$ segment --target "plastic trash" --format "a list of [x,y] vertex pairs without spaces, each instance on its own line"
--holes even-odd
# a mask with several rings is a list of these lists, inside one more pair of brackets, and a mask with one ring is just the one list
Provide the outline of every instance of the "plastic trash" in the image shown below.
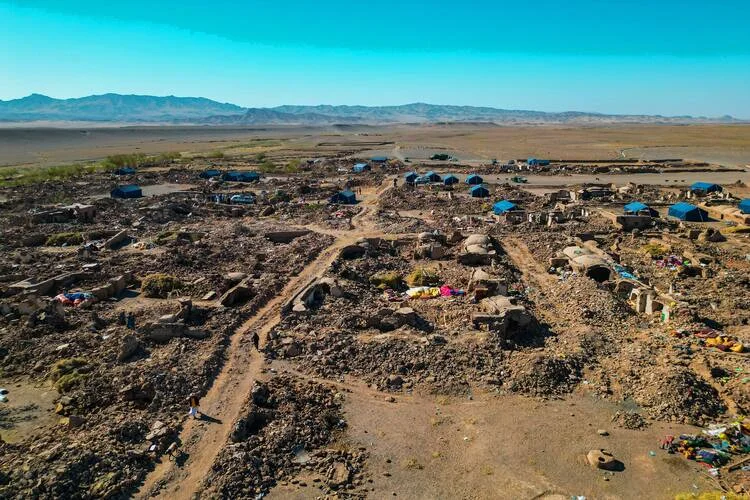
[[0,402],[2,402],[4,403],[8,401],[8,400],[7,396],[3,395],[0,395]]

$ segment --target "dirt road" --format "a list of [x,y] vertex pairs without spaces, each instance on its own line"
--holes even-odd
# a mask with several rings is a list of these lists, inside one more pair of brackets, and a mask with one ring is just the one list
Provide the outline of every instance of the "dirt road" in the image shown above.
[[321,275],[336,257],[341,249],[364,236],[373,236],[372,210],[377,204],[378,198],[390,185],[392,179],[387,179],[380,187],[363,190],[361,203],[362,209],[352,220],[353,230],[335,234],[338,238],[285,286],[282,291],[266,304],[233,335],[228,352],[228,360],[201,402],[201,409],[210,419],[187,420],[179,437],[184,454],[188,457],[180,467],[165,458],[146,479],[136,496],[142,498],[154,497],[176,499],[189,499],[201,490],[203,480],[224,445],[228,441],[232,426],[262,369],[264,361],[262,356],[254,350],[249,338],[252,332],[257,330],[261,345],[265,344],[268,333],[279,323],[281,307],[298,289],[315,277]]

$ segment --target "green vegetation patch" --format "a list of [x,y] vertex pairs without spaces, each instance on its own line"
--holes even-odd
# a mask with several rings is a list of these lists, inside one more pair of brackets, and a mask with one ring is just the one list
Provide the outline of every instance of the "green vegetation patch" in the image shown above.
[[84,358],[66,358],[57,361],[52,366],[50,372],[50,378],[54,381],[56,390],[62,394],[68,392],[80,384],[86,377],[91,368],[89,361]]
[[83,233],[79,232],[64,232],[62,233],[57,233],[49,236],[45,242],[45,246],[51,246],[78,245],[82,244],[85,240]]
[[171,275],[160,273],[148,275],[142,279],[141,290],[146,297],[159,298],[166,298],[170,292],[181,289],[183,287],[183,283],[177,278]]
[[432,269],[421,267],[417,268],[408,275],[406,279],[407,283],[411,286],[433,286],[439,284],[439,277],[436,271]]

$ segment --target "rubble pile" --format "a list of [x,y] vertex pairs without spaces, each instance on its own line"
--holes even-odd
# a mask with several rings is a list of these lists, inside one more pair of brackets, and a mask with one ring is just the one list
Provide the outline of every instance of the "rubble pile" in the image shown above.
[[346,497],[356,496],[363,483],[363,467],[367,454],[363,451],[324,449],[346,425],[341,413],[342,394],[315,382],[305,382],[291,376],[281,375],[256,385],[238,420],[234,424],[229,443],[222,451],[205,481],[208,495],[236,498],[259,498],[280,482],[291,480],[300,472],[317,476],[317,486],[326,494],[333,494],[338,491]]

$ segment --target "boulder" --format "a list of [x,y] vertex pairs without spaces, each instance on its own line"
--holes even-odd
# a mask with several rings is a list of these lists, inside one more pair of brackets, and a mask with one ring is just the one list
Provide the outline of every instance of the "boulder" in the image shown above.
[[129,334],[122,338],[120,349],[117,360],[121,362],[125,361],[135,354],[140,347],[140,343],[136,337],[131,334]]
[[603,449],[589,451],[587,455],[587,459],[590,465],[593,467],[604,470],[616,470],[619,465],[619,461],[617,461],[611,453]]
[[348,484],[351,479],[351,471],[345,463],[339,462],[335,462],[329,470],[329,477],[327,482],[330,487],[334,489],[340,488]]

